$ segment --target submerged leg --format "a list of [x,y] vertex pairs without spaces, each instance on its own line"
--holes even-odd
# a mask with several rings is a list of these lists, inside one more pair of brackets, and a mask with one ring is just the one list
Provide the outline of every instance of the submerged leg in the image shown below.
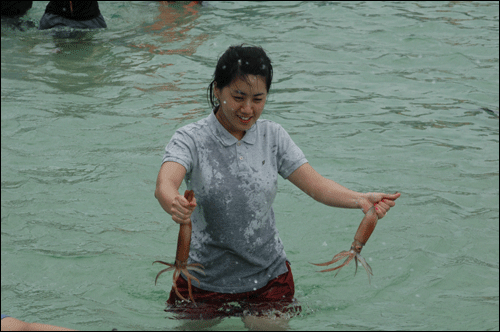
[[285,331],[289,329],[289,325],[288,323],[290,319],[288,318],[272,317],[274,318],[264,317],[257,317],[250,315],[246,315],[241,318],[246,328],[252,331]]

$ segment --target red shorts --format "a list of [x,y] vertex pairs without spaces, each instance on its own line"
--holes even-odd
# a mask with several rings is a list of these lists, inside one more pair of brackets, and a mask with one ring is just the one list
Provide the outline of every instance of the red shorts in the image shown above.
[[[192,292],[196,305],[181,300],[172,288],[167,304],[168,308],[164,311],[177,313],[179,319],[209,319],[240,316],[251,314],[255,316],[262,316],[272,313],[280,317],[282,313],[295,315],[301,311],[301,308],[293,297],[294,295],[294,284],[292,272],[289,263],[285,262],[289,271],[269,281],[267,285],[257,290],[248,292],[232,294],[230,293],[220,293],[203,290],[196,287],[192,284]],[[188,283],[181,276],[176,283],[179,293],[189,300]]]

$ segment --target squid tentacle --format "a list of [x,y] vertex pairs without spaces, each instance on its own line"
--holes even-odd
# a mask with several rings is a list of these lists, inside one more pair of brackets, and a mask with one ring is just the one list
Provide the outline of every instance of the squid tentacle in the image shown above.
[[[205,275],[203,265],[199,263],[187,264],[187,260],[189,256],[189,251],[191,236],[191,231],[192,227],[191,224],[182,224],[180,226],[177,249],[175,264],[172,264],[161,261],[154,261],[153,263],[160,263],[169,266],[169,267],[159,272],[156,277],[155,282],[155,286],[159,276],[163,273],[169,271],[174,270],[173,277],[173,284],[172,288],[177,296],[184,301],[189,301],[184,297],[182,296],[178,290],[176,283],[182,271],[186,277],[188,285],[189,298],[196,307],[196,303],[193,297],[191,280],[196,281],[199,286],[200,281],[189,273],[188,270],[196,271]],[[194,192],[191,190],[186,190],[184,196],[190,203],[194,198]]]
[[366,214],[359,226],[350,249],[349,251],[343,251],[335,255],[331,261],[324,263],[310,263],[319,266],[327,266],[337,262],[345,257],[347,257],[345,261],[340,265],[336,267],[319,271],[317,272],[329,272],[338,270],[335,276],[338,274],[343,267],[348,265],[353,258],[355,262],[355,274],[356,276],[359,261],[366,271],[368,276],[369,283],[371,284],[371,276],[373,273],[370,266],[360,254],[361,251],[364,245],[368,240],[372,233],[376,225],[378,218],[374,207],[371,207]]
[[334,256],[332,260],[328,262],[324,263],[310,263],[317,266],[327,266],[337,262],[338,261],[342,259],[348,255],[350,253],[347,251],[342,251],[342,252]]

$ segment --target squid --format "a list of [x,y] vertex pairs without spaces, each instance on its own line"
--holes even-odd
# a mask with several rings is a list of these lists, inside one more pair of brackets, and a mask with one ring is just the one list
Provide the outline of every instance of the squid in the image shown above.
[[[192,294],[191,280],[197,281],[200,284],[199,280],[190,274],[187,270],[193,270],[205,274],[203,270],[205,268],[199,263],[187,264],[187,262],[189,255],[192,227],[191,221],[189,224],[180,224],[180,228],[178,237],[176,257],[174,264],[168,263],[161,261],[155,261],[152,263],[160,263],[169,266],[169,267],[160,271],[157,275],[155,281],[155,285],[160,275],[165,272],[174,270],[173,277],[173,288],[177,296],[183,300],[189,301],[181,295],[177,289],[176,282],[182,272],[186,276],[188,283],[189,298],[196,307],[196,303]],[[191,190],[186,190],[184,196],[190,203],[194,198],[194,192]]]
[[355,235],[354,240],[349,251],[343,251],[335,255],[331,261],[323,263],[310,263],[317,266],[327,266],[335,263],[344,258],[347,258],[342,264],[336,267],[323,270],[317,272],[328,272],[338,270],[335,276],[339,273],[343,266],[347,266],[352,260],[354,258],[356,265],[355,276],[356,274],[359,261],[365,269],[368,275],[369,284],[371,282],[370,277],[373,273],[370,266],[360,254],[363,247],[370,237],[378,221],[378,217],[375,211],[375,207],[371,207],[362,220]]

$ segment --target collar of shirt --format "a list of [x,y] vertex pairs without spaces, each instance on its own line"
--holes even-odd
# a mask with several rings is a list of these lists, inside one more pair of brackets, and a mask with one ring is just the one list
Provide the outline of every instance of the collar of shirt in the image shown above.
[[[212,132],[217,138],[224,146],[230,146],[238,142],[238,140],[222,126],[216,117],[213,110],[208,118],[208,123],[210,128]],[[257,136],[257,132],[256,127],[257,123],[256,123],[246,132],[241,141],[242,141],[248,144],[255,144]]]

